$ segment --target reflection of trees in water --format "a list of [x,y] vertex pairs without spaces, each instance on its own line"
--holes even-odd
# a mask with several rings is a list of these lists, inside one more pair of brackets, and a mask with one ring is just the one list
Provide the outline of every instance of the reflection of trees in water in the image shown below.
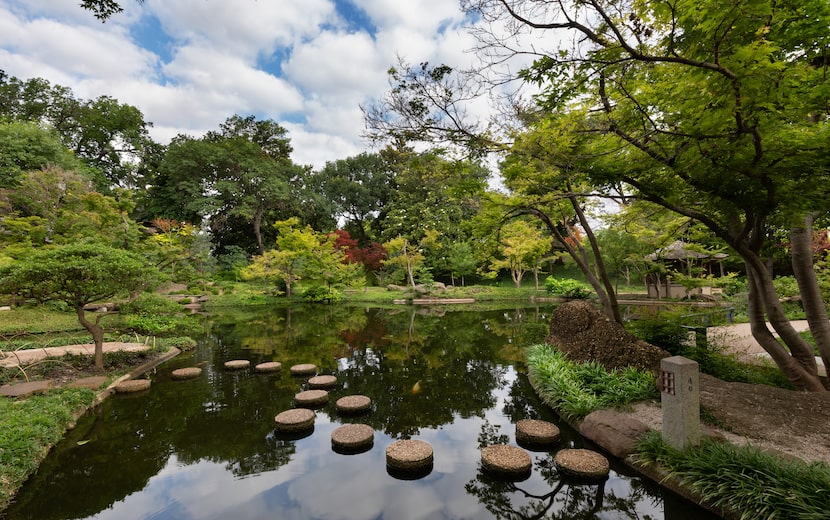
[[[554,464],[555,452],[549,452],[533,461],[533,473],[539,474],[550,487],[550,491],[543,493],[529,491],[530,485],[511,481],[488,474],[480,468],[477,477],[464,486],[467,493],[476,497],[483,506],[497,518],[514,520],[537,519],[596,519],[601,512],[613,513],[615,518],[638,519],[637,504],[646,496],[650,496],[642,486],[634,486],[626,497],[617,497],[614,493],[606,494],[605,489],[606,479],[599,481],[582,481],[560,475]],[[484,421],[478,439],[479,449],[489,445],[509,443],[510,437],[500,432],[499,427]]]

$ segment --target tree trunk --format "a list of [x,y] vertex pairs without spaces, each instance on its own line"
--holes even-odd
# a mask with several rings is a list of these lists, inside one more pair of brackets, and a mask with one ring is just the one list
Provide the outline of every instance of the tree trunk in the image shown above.
[[255,236],[259,252],[260,255],[264,255],[265,251],[261,233],[261,225],[263,210],[258,208],[254,214],[253,223],[253,229]]
[[818,285],[814,269],[812,244],[813,236],[813,215],[807,215],[804,227],[793,227],[790,232],[792,261],[793,271],[798,284],[801,299],[811,334],[816,342],[823,363],[826,368],[830,368],[830,322],[828,318],[825,303]]
[[91,333],[95,347],[95,352],[94,356],[95,360],[95,368],[100,371],[103,371],[104,367],[103,362],[103,344],[104,332],[98,321],[92,322],[86,319],[85,312],[83,303],[76,306],[76,314],[80,323],[87,331]]

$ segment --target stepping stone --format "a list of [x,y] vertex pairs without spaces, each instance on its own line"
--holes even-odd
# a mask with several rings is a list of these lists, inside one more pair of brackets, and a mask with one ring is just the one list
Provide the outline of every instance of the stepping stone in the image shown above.
[[520,448],[513,446],[501,444],[485,446],[481,451],[481,460],[483,469],[503,476],[522,479],[528,477],[531,471],[532,461],[528,452]]
[[185,380],[195,378],[200,376],[202,371],[201,367],[189,367],[177,369],[172,371],[171,375],[172,379],[177,380]]
[[310,378],[307,382],[310,388],[314,389],[323,388],[329,388],[335,386],[337,383],[337,377],[330,375],[321,375]]
[[366,411],[371,408],[372,401],[368,396],[362,395],[351,395],[340,398],[336,402],[337,411],[344,414],[354,414]]
[[526,444],[532,446],[544,446],[556,443],[559,439],[560,435],[560,431],[558,427],[552,423],[546,421],[531,419],[524,419],[516,422],[516,441],[520,444]]
[[313,428],[316,415],[313,411],[305,408],[298,408],[282,412],[275,417],[276,429],[282,432],[296,432]]
[[107,382],[109,378],[105,376],[92,376],[78,379],[69,383],[67,386],[71,388],[83,388],[98,389]]
[[429,443],[419,440],[408,439],[410,440],[398,440],[389,445],[386,449],[386,456],[387,466],[395,470],[406,472],[417,472],[431,467],[433,463],[433,449]]
[[229,370],[238,370],[250,367],[250,360],[232,360],[224,363],[224,367]]
[[8,397],[28,397],[35,394],[43,393],[54,387],[52,380],[46,380],[42,381],[36,381],[0,386],[0,395]]
[[282,364],[279,362],[266,362],[255,365],[255,371],[259,373],[268,373],[280,371]]
[[298,364],[291,366],[290,371],[291,375],[296,376],[302,376],[315,374],[317,370],[317,366],[313,364]]
[[114,388],[117,393],[134,393],[150,389],[151,383],[150,379],[134,379],[132,380],[128,380],[117,383]]
[[558,470],[562,473],[569,476],[588,479],[602,479],[608,476],[610,469],[609,461],[602,455],[591,450],[583,449],[564,449],[557,452],[554,458],[554,462]]
[[364,424],[348,424],[339,427],[332,432],[331,437],[332,447],[335,451],[349,453],[357,453],[365,450],[373,445],[374,435],[374,431],[371,426]]
[[310,390],[302,392],[295,395],[295,401],[296,405],[301,407],[304,406],[313,407],[322,405],[328,402],[328,392],[324,390]]

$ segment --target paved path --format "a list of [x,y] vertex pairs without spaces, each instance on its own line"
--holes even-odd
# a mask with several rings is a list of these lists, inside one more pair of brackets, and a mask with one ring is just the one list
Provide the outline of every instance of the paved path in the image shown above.
[[[749,322],[731,325],[711,327],[707,328],[707,340],[712,344],[728,346],[730,351],[738,355],[739,359],[749,363],[756,362],[760,359],[770,359],[769,355],[752,336]],[[791,323],[798,332],[809,330],[807,320],[796,320]],[[819,375],[827,375],[820,357],[816,357]]]
[[[82,345],[73,345],[9,351],[0,351],[0,367],[4,367],[9,368],[38,361],[48,357],[60,357],[67,353],[79,355],[94,355],[94,344],[84,344]],[[103,347],[104,353],[118,351],[138,352],[148,350],[153,346],[140,343],[110,342],[104,342]]]

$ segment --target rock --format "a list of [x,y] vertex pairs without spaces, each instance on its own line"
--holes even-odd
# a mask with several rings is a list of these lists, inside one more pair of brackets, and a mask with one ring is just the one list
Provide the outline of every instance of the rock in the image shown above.
[[371,407],[372,401],[368,396],[362,395],[349,395],[341,398],[336,401],[336,406],[339,413],[346,414],[355,414],[369,410]]
[[315,407],[323,405],[328,402],[328,393],[326,390],[310,390],[299,393],[295,395],[295,402],[298,407]]
[[386,456],[387,466],[400,471],[418,471],[431,466],[433,462],[433,448],[426,442],[418,440],[409,439],[407,440],[398,440],[389,445],[386,450]]
[[602,479],[607,477],[610,471],[610,465],[607,459],[599,453],[585,449],[563,449],[556,453],[554,460],[555,465],[560,472],[568,476],[587,479]]
[[483,469],[490,472],[516,479],[523,479],[528,477],[531,471],[532,464],[532,460],[528,452],[518,447],[508,445],[498,444],[484,447],[481,451],[481,460]]
[[45,392],[54,386],[52,380],[45,380],[43,381],[35,381],[10,385],[5,385],[0,388],[0,395],[8,397],[26,397]]
[[232,360],[224,363],[224,367],[229,370],[238,370],[250,367],[250,360]]
[[332,432],[331,437],[332,447],[335,451],[349,453],[354,453],[365,450],[373,445],[374,431],[371,426],[364,424],[348,424],[339,427]]
[[187,367],[174,370],[171,373],[171,378],[175,380],[183,380],[195,378],[200,376],[202,371],[201,367]]
[[316,389],[329,388],[335,386],[337,383],[337,377],[330,375],[322,375],[310,378],[307,382],[310,389]]
[[609,370],[621,369],[629,366],[656,373],[659,371],[661,359],[672,356],[667,351],[651,345],[631,334],[621,325],[606,317],[599,309],[586,301],[571,301],[558,306],[552,314],[549,335],[546,342],[565,354],[571,360],[577,362],[595,361]]
[[585,417],[580,428],[582,435],[596,443],[615,457],[623,458],[632,453],[639,437],[648,432],[650,428],[640,421],[625,414],[611,410],[598,410]]
[[281,362],[265,362],[255,365],[255,371],[259,373],[267,373],[276,372],[281,370]]
[[135,379],[131,380],[128,380],[117,383],[114,388],[117,393],[133,393],[148,390],[151,385],[151,381],[148,379]]
[[316,373],[317,367],[313,364],[298,364],[290,367],[290,372],[292,376],[301,376],[310,375]]
[[560,435],[560,431],[558,427],[552,423],[546,421],[531,419],[524,419],[516,422],[516,432],[515,434],[517,443],[532,446],[548,446],[557,442]]
[[301,431],[313,428],[316,416],[314,411],[304,408],[298,408],[282,412],[275,417],[276,430],[283,432],[294,432]]

